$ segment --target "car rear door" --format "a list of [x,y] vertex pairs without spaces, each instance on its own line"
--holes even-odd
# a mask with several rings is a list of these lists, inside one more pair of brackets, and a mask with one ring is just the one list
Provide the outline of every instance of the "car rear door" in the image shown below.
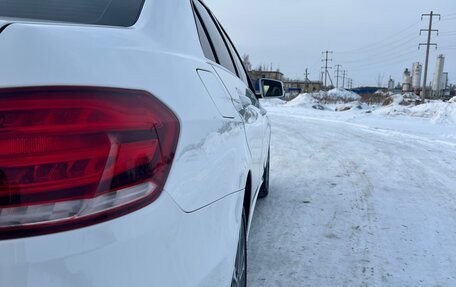
[[203,24],[210,39],[217,63],[211,63],[215,71],[225,86],[233,101],[234,105],[244,120],[247,141],[252,157],[252,165],[251,169],[252,175],[252,185],[255,191],[261,182],[261,178],[263,171],[263,165],[265,157],[263,146],[263,140],[266,133],[267,125],[266,113],[260,106],[258,101],[251,87],[250,81],[241,60],[232,43],[217,20],[205,6],[198,0],[194,1],[197,14]]

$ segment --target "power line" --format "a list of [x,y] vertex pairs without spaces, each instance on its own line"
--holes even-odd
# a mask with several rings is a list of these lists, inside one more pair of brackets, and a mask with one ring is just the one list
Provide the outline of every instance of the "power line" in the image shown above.
[[[385,44],[385,42],[388,42],[393,39],[405,32],[412,29],[420,23],[420,21],[417,21],[404,29],[387,37],[382,40],[356,49],[343,51],[337,51],[337,53],[349,53],[358,52],[358,51],[367,49],[371,50],[373,46],[378,46],[378,44]],[[394,39],[393,43],[395,41]]]
[[366,71],[374,69],[374,68],[377,69],[380,67],[390,66],[392,64],[396,64],[402,66],[403,66],[404,63],[407,63],[411,61],[416,60],[418,56],[417,55],[413,55],[406,58],[402,58],[398,60],[390,60],[390,61],[373,64],[364,65],[364,66],[351,67],[350,70],[353,71]]
[[407,58],[412,55],[416,57],[420,54],[418,50],[416,50],[416,46],[413,48],[405,50],[401,53],[397,53],[382,57],[372,57],[371,59],[367,59],[363,62],[355,63],[351,63],[343,61],[341,61],[343,65],[353,67],[362,67],[385,63],[393,61],[395,61]]
[[456,32],[451,32],[453,33],[441,33],[440,36],[441,37],[445,38],[452,37],[456,35]]
[[[386,51],[387,52],[392,50],[390,49],[397,49],[403,46],[408,44],[419,37],[416,33],[407,36],[400,39],[397,39],[393,41],[387,42],[385,42],[369,49],[365,51],[359,51],[351,53],[341,53],[342,55],[357,54],[362,54],[360,55],[369,54],[381,54]],[[337,53],[339,54],[338,50]]]
[[404,65],[406,66],[412,61],[416,61],[416,60],[418,56],[416,55],[412,55],[412,56],[400,60],[396,60],[390,63],[379,63],[379,64],[362,67],[350,68],[350,72],[359,76],[363,76],[371,72],[378,72],[379,69],[390,68],[396,70],[401,70]]
[[446,21],[444,22],[449,21],[451,21],[456,20],[456,17],[451,17],[447,18],[445,17],[440,21]]
[[[373,57],[371,61],[364,61],[364,64],[359,64],[354,65],[352,64],[348,66],[353,67],[359,68],[362,67],[375,66],[379,64],[386,64],[407,58],[408,59],[412,54],[415,59],[418,55],[418,51],[417,53],[416,48],[413,48],[413,50],[407,50],[402,53],[391,55],[387,57],[383,58],[375,58]],[[342,62],[345,63],[350,63],[348,62]]]
[[[390,47],[387,51],[380,53],[375,53],[368,55],[367,54],[361,58],[351,59],[342,60],[343,64],[356,65],[360,64],[373,63],[380,61],[383,62],[387,60],[394,59],[404,55],[404,56],[408,55],[414,51],[416,46],[415,41],[410,41],[419,38],[419,36],[415,36],[412,38],[408,39],[404,42]],[[402,46],[403,48],[398,49]]]
[[[354,60],[342,61],[347,64],[365,63],[373,60],[376,61],[383,60],[387,60],[391,58],[395,58],[398,54],[397,52],[391,52],[386,54],[380,55],[381,54],[375,55],[371,55],[368,57],[361,59]],[[404,53],[408,54],[416,49],[416,44],[414,43],[410,43],[410,48],[409,46],[406,50],[402,49],[401,48],[402,53],[399,53],[399,55]]]

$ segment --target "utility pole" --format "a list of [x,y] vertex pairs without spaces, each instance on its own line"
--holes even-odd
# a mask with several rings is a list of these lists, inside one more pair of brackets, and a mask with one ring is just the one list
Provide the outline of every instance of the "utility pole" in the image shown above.
[[330,81],[332,87],[334,87],[334,84],[330,74],[328,72],[328,77]]
[[333,60],[329,58],[329,54],[331,54],[334,52],[330,51],[327,50],[321,53],[325,55],[325,58],[321,60],[323,61],[321,62],[325,62],[325,67],[324,65],[325,73],[324,82],[325,90],[327,90],[327,86],[328,70],[328,62]]
[[441,19],[441,15],[440,14],[436,14],[432,11],[431,10],[430,14],[422,14],[421,19],[422,21],[424,16],[425,17],[429,17],[429,28],[427,29],[421,29],[420,32],[420,36],[422,32],[427,32],[428,34],[427,43],[421,43],[419,44],[419,48],[425,45],[426,47],[426,53],[425,68],[423,85],[423,89],[421,93],[421,97],[423,103],[424,102],[427,95],[427,80],[428,68],[429,60],[430,46],[435,46],[437,50],[437,44],[435,43],[431,43],[431,40],[432,32],[436,32],[438,36],[438,30],[432,29],[433,19],[435,17],[439,17],[439,21]]
[[352,83],[353,83],[351,78],[347,78],[347,89],[352,89]]
[[336,71],[336,88],[339,88],[339,80],[340,76],[339,75],[340,69],[342,66],[338,64],[339,65],[336,65],[337,70]]
[[342,87],[344,90],[345,86],[346,72],[348,71],[344,70],[343,71],[343,80]]
[[310,73],[308,73],[308,68],[306,68],[305,71],[305,81],[308,82],[309,80],[308,75],[309,77]]

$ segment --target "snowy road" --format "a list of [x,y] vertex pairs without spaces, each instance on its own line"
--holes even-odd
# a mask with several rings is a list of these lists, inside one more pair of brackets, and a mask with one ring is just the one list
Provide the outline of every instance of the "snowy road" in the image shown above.
[[456,286],[456,146],[454,142],[436,141],[417,136],[366,127],[341,121],[305,117],[279,109],[274,109],[269,113],[273,124],[273,135],[271,151],[271,189],[268,199],[258,201],[250,236],[249,249],[249,283],[251,287],[278,286]]

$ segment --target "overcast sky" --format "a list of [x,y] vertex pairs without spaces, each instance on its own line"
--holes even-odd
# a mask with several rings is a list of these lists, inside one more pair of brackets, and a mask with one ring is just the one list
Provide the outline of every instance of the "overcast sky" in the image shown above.
[[[456,82],[456,0],[280,0],[205,0],[232,38],[241,54],[248,54],[254,66],[261,64],[273,65],[274,69],[280,68],[286,77],[303,79],[305,68],[309,69],[311,81],[320,79],[322,51],[331,49],[333,61],[331,65],[341,64],[348,72],[349,77],[353,78],[354,85],[376,85],[380,74],[384,76],[383,85],[386,85],[390,75],[397,81],[402,81],[402,74],[405,68],[411,68],[413,62],[425,62],[425,47],[418,51],[418,43],[427,41],[426,35],[419,36],[419,29],[428,27],[428,17],[421,21],[421,13],[429,13],[432,9],[436,13],[442,14],[442,21],[436,21],[434,27],[440,30],[440,36],[433,36],[433,41],[439,44],[438,50],[431,49],[429,77],[432,81],[437,55],[441,53],[446,56],[445,71],[449,72],[450,82]],[[335,74],[333,68],[331,75]]]

